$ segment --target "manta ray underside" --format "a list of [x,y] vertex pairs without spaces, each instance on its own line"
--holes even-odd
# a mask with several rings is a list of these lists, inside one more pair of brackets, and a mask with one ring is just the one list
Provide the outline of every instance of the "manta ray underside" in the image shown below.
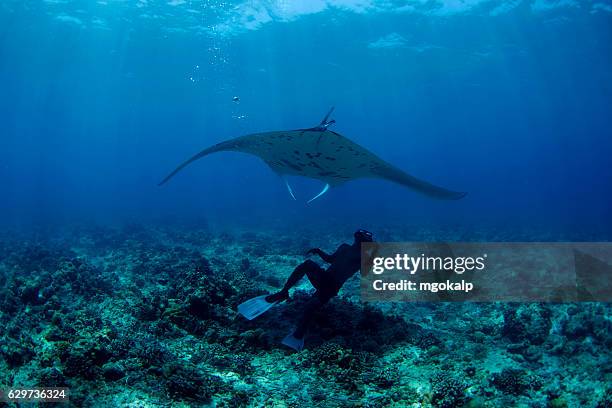
[[326,184],[320,193],[307,202],[311,202],[321,196],[331,188],[351,180],[362,178],[379,178],[397,183],[434,198],[455,200],[464,197],[467,193],[451,191],[418,179],[381,159],[373,153],[343,136],[327,128],[336,121],[328,119],[333,110],[333,107],[320,124],[313,128],[283,131],[276,131],[250,134],[218,143],[200,152],[183,163],[158,184],[161,185],[165,183],[190,163],[210,154],[222,151],[233,151],[251,154],[260,158],[275,172],[283,178],[290,194],[295,200],[295,195],[285,177],[287,175],[296,175],[320,180]]

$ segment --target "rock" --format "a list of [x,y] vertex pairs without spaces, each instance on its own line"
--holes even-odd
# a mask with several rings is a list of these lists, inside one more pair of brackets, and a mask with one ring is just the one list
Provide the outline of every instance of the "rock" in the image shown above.
[[106,363],[102,368],[102,373],[104,378],[109,381],[116,381],[122,378],[126,375],[123,368],[120,365],[112,363]]

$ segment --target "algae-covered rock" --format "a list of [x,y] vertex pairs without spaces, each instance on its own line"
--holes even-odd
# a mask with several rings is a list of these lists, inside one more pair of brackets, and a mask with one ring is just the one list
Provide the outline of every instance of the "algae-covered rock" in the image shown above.
[[105,379],[109,381],[116,381],[122,379],[126,374],[124,369],[121,365],[114,363],[107,363],[102,368],[102,374]]
[[460,407],[468,400],[465,391],[467,385],[461,378],[445,372],[441,372],[433,375],[430,381],[432,393],[431,400],[433,406],[441,408],[449,408]]
[[218,377],[205,372],[192,365],[175,363],[169,363],[163,367],[163,378],[165,382],[165,389],[170,397],[177,400],[196,400],[205,402],[210,401],[211,397],[223,388],[223,383]]
[[531,390],[538,390],[542,385],[542,381],[538,376],[529,374],[523,369],[505,368],[502,372],[493,374],[491,378],[491,383],[497,388],[503,392],[508,394],[517,395],[523,394]]

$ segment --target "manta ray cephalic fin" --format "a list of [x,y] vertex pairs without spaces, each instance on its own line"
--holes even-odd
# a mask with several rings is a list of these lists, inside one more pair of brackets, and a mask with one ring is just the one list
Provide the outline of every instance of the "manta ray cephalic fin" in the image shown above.
[[307,203],[310,203],[320,197],[328,191],[330,187],[330,185],[331,184],[327,183],[326,184],[321,192],[309,200]]
[[297,201],[297,200],[291,187],[286,177],[282,176],[281,176],[287,188],[289,193],[293,199]]

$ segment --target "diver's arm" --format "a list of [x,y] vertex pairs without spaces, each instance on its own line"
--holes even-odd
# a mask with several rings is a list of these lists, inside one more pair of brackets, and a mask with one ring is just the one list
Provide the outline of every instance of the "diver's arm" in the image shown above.
[[310,254],[318,255],[324,262],[328,263],[332,263],[334,258],[334,256],[326,253],[319,248],[314,248],[307,251],[307,255],[312,255]]

